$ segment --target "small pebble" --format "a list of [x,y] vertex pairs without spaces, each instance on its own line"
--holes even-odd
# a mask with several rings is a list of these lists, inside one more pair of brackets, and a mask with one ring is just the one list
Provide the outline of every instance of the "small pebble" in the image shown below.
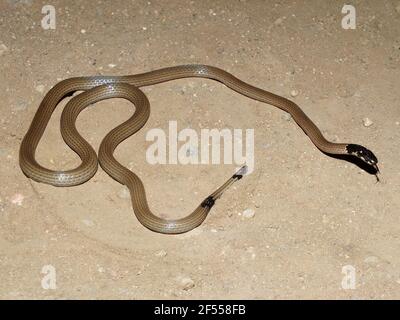
[[99,271],[97,272],[104,273],[105,269],[103,267],[99,266],[97,270]]
[[6,45],[2,44],[0,44],[0,56],[7,51],[8,51],[8,47]]
[[116,64],[114,64],[110,63],[109,65],[108,63],[108,67],[112,68],[116,67]]
[[118,197],[122,199],[126,199],[130,198],[130,193],[128,188],[127,187],[123,187],[118,193]]
[[286,112],[280,117],[284,120],[289,121],[290,121],[292,117],[291,114],[290,114]]
[[165,250],[162,250],[158,251],[156,254],[155,252],[155,256],[160,257],[164,257],[168,254],[167,253]]
[[87,33],[86,32],[86,30],[85,29],[81,29],[80,33],[81,32],[83,34]]
[[18,194],[13,195],[10,200],[11,202],[12,203],[16,205],[21,206],[23,202],[24,198],[24,196],[20,193],[16,193]]
[[41,84],[39,86],[38,84],[35,88],[36,91],[40,93],[43,93],[45,88],[45,86]]
[[250,254],[251,259],[253,259],[253,261],[256,257],[256,254],[254,248],[255,247],[248,247],[246,250],[247,253]]
[[292,97],[296,97],[299,93],[299,91],[295,89],[291,90],[290,94]]
[[192,289],[195,285],[194,281],[191,278],[187,277],[182,277],[179,282],[180,282],[180,287],[184,290],[186,291]]
[[243,211],[242,216],[246,218],[253,218],[255,214],[255,211],[252,209],[247,209]]
[[135,166],[135,162],[129,162],[127,168],[132,171],[134,171]]
[[282,24],[283,20],[282,18],[279,18],[275,20],[274,23],[275,25],[279,25]]
[[363,120],[363,125],[366,127],[371,127],[369,126],[373,125],[373,121],[366,117],[366,118],[363,119],[362,122]]

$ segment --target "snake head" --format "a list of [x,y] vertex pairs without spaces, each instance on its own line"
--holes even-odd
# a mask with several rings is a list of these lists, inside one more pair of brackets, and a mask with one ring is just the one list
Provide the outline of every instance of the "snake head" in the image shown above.
[[367,164],[371,166],[375,169],[378,174],[379,170],[379,169],[377,165],[378,161],[378,160],[372,151],[360,145],[354,144],[349,144],[346,146],[346,150],[349,155],[351,155],[355,156],[360,159]]

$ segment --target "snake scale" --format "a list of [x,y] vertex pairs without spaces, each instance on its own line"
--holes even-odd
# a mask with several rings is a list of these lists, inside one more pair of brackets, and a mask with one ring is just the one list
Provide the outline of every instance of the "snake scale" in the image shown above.
[[[242,177],[247,169],[243,167],[203,201],[199,205],[193,212],[183,218],[175,220],[163,219],[152,213],[149,208],[143,183],[137,175],[119,163],[113,155],[114,151],[119,144],[142,128],[149,118],[150,112],[150,105],[146,95],[138,88],[181,78],[196,77],[212,79],[222,83],[231,89],[247,97],[272,105],[289,113],[297,124],[302,128],[317,148],[326,153],[334,155],[351,155],[356,157],[379,172],[377,164],[378,160],[372,152],[363,146],[355,144],[333,143],[326,140],[318,128],[300,108],[297,104],[285,98],[253,86],[235,77],[231,74],[219,68],[203,65],[184,65],[160,69],[140,74],[124,76],[101,76],[69,78],[58,83],[48,92],[41,103],[27,132],[20,145],[19,161],[22,171],[31,179],[56,186],[71,186],[81,184],[87,181],[96,173],[99,164],[114,179],[127,186],[130,192],[133,210],[140,223],[149,229],[160,233],[173,234],[184,233],[197,227],[204,221],[215,202],[229,186]],[[75,123],[80,112],[90,105],[109,98],[124,98],[135,104],[135,112],[129,119],[109,132],[102,141],[99,149],[98,156],[91,146],[78,132]],[[84,91],[71,98],[63,110],[61,118],[61,131],[64,141],[81,157],[81,163],[77,168],[65,171],[54,171],[41,166],[35,159],[36,149],[55,108],[64,97],[71,95],[77,91]]]

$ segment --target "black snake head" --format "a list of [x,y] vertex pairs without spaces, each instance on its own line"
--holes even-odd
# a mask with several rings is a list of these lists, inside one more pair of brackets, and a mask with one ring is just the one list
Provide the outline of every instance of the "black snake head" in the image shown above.
[[379,172],[379,169],[377,165],[378,161],[378,160],[372,151],[360,145],[354,144],[348,144],[346,148],[347,154],[355,156],[360,159],[364,162],[373,167],[376,171],[377,172]]

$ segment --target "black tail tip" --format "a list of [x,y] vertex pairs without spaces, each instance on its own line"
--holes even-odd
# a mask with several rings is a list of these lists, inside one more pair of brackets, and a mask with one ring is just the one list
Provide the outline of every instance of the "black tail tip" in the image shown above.
[[234,179],[240,180],[248,171],[248,169],[247,165],[245,165],[241,167],[232,177]]
[[215,201],[214,197],[210,196],[208,197],[201,203],[201,207],[210,209],[214,206],[215,202]]

